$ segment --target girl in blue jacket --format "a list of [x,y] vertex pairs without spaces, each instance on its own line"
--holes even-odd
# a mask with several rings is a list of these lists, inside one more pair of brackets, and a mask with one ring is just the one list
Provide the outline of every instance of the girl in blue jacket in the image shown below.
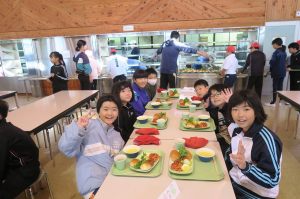
[[142,70],[136,70],[133,75],[133,82],[134,82],[132,86],[134,93],[134,99],[132,103],[131,101],[131,104],[135,110],[136,116],[140,116],[144,114],[145,110],[145,107],[150,100],[150,98],[145,88],[147,84],[147,80],[148,75],[146,71]]
[[81,117],[78,121],[73,121],[70,125],[66,127],[65,131],[59,141],[59,150],[67,156],[70,157],[76,157],[76,173],[78,189],[81,195],[85,196],[85,198],[90,198],[93,194],[95,195],[108,173],[113,163],[113,156],[119,152],[123,146],[124,142],[118,131],[114,130],[113,122],[117,119],[119,111],[119,106],[116,100],[111,96],[102,96],[97,103],[97,111],[99,115],[99,119],[91,119],[90,115]]

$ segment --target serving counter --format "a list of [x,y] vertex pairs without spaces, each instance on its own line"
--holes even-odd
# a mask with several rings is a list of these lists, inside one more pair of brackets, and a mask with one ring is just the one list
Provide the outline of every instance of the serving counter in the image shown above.
[[[180,73],[177,77],[177,87],[181,88],[186,87],[193,87],[195,82],[196,81],[200,79],[204,79],[208,82],[209,86],[210,86],[217,83],[223,83],[224,81],[224,77],[216,73]],[[237,81],[236,81],[234,89],[238,90],[246,88],[248,79],[248,75],[246,74],[238,74],[237,77]]]

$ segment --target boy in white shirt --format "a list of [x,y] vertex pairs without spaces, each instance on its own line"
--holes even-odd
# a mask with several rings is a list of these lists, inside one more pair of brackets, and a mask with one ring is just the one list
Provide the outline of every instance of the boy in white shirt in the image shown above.
[[128,66],[127,62],[127,58],[117,54],[117,50],[113,48],[111,50],[111,57],[110,55],[107,59],[107,72],[112,76],[113,80],[114,83],[119,81],[123,81],[127,79],[126,74],[127,76],[127,70]]
[[232,88],[237,78],[236,74],[236,70],[238,66],[238,61],[235,55],[236,48],[233,46],[228,46],[226,49],[226,53],[227,55],[224,61],[223,66],[221,70],[221,75],[225,75],[224,79],[224,83],[226,87]]

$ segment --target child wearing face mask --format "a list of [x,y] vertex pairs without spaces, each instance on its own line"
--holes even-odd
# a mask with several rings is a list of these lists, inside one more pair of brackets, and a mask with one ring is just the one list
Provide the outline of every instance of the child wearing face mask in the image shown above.
[[132,102],[134,98],[134,95],[132,87],[130,82],[128,81],[122,81],[114,84],[112,90],[112,94],[119,103],[121,106],[120,112],[118,117],[116,121],[115,119],[114,125],[117,130],[120,131],[122,137],[125,142],[127,142],[134,128],[133,126],[136,121],[136,115],[134,110],[130,102]]
[[155,97],[157,85],[157,72],[156,70],[152,68],[148,68],[147,70],[146,68],[146,71],[148,75],[148,84],[146,85],[146,89],[148,94],[150,98],[151,101],[154,97]]
[[73,122],[67,126],[59,141],[58,146],[59,150],[67,156],[70,157],[76,157],[76,170],[77,186],[80,193],[82,195],[86,198],[91,198],[95,195],[108,173],[113,163],[113,157],[122,149],[124,142],[119,132],[114,129],[113,122],[117,119],[119,112],[119,107],[118,103],[113,96],[109,95],[110,96],[102,96],[97,103],[97,111],[100,119],[93,119],[93,114],[86,115]]
[[132,86],[134,93],[134,99],[131,103],[135,111],[136,115],[136,116],[140,116],[144,114],[145,110],[145,107],[150,100],[149,96],[145,88],[146,88],[148,77],[148,75],[145,70],[136,70],[133,75],[133,82]]
[[233,94],[230,99],[228,105],[228,111],[230,115],[230,120],[235,122],[229,126],[229,131],[231,138],[231,145],[229,153],[225,157],[236,198],[277,198],[279,191],[279,184],[281,177],[282,144],[278,136],[265,126],[264,123],[267,117],[260,100],[256,94],[249,90],[243,90]]

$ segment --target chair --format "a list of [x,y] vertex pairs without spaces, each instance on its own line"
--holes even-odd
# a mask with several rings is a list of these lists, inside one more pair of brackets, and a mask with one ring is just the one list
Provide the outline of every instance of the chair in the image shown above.
[[40,173],[38,179],[32,184],[25,189],[25,195],[27,199],[28,197],[28,192],[31,199],[34,199],[34,195],[33,188],[34,187],[37,185],[39,185],[39,188],[42,189],[43,189],[42,184],[42,180],[45,179],[46,181],[49,192],[50,198],[53,199],[54,199],[50,186],[48,179],[48,176],[46,172],[42,169],[40,169]]

